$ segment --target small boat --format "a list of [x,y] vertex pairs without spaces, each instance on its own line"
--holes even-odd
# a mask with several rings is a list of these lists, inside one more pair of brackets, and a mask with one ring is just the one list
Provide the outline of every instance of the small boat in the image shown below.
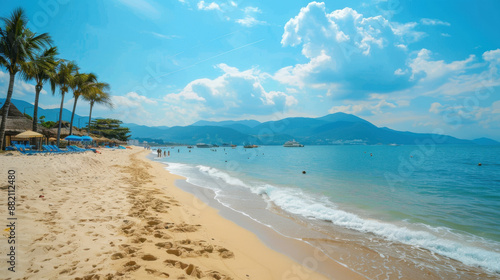
[[193,148],[193,146],[187,146],[188,150],[189,149]]
[[245,145],[244,148],[258,148],[258,146],[256,145]]
[[201,143],[197,143],[196,146],[198,148],[210,148],[211,146],[209,144]]
[[304,147],[304,145],[303,145],[298,142],[294,140],[292,141],[288,141],[282,146],[287,147]]

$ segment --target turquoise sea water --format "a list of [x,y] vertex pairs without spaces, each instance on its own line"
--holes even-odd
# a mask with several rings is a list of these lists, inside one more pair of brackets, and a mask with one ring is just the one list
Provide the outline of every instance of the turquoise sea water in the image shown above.
[[[337,227],[376,237],[387,242],[395,242],[424,249],[438,256],[455,260],[467,266],[480,267],[494,274],[500,273],[500,147],[490,146],[428,146],[309,146],[302,148],[286,148],[279,146],[264,146],[254,149],[235,148],[191,149],[185,147],[165,148],[171,153],[170,157],[161,159],[169,164],[168,170],[187,177],[189,182],[215,191],[220,202],[229,207],[250,212],[250,207],[243,207],[246,201],[259,199],[268,203],[268,208],[276,206],[288,213],[312,222],[321,221],[323,231],[329,230],[325,223]],[[272,226],[273,222],[256,213],[254,218]],[[369,246],[373,251],[376,246]]]

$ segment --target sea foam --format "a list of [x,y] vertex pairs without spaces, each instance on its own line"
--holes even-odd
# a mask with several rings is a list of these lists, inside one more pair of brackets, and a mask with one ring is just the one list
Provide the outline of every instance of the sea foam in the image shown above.
[[227,184],[246,188],[255,194],[261,195],[284,210],[290,213],[312,219],[327,221],[342,227],[362,232],[375,234],[389,241],[398,242],[413,246],[424,248],[433,252],[462,262],[471,266],[479,266],[494,272],[500,272],[500,254],[486,249],[471,246],[452,240],[441,238],[438,233],[443,231],[431,227],[429,231],[411,229],[407,227],[363,218],[358,215],[341,210],[333,203],[324,197],[315,197],[306,193],[299,189],[273,186],[269,184],[248,184],[239,179],[228,174],[216,168],[200,165],[196,167],[203,173],[222,181]]
[[[473,246],[457,241],[457,239],[465,240],[465,237],[450,239],[440,237],[442,230],[427,226],[427,230],[418,230],[403,226],[365,218],[353,213],[350,213],[339,208],[325,197],[316,197],[307,193],[300,189],[263,184],[245,182],[217,168],[201,165],[194,167],[184,164],[170,163],[168,169],[173,172],[188,177],[189,182],[201,187],[214,189],[218,192],[222,191],[221,186],[225,185],[245,188],[271,202],[290,213],[312,219],[327,221],[335,225],[365,233],[373,233],[387,240],[424,248],[438,254],[460,261],[466,265],[482,267],[493,272],[500,273],[500,253]],[[206,184],[201,184],[199,180],[190,180],[192,176],[198,176],[192,171],[197,170],[204,175],[220,181],[219,186],[210,186]]]

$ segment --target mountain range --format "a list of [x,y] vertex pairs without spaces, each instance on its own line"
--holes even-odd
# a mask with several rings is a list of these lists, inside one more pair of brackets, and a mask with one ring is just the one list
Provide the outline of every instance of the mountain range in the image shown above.
[[[398,131],[383,127],[378,127],[367,121],[354,115],[343,113],[336,113],[316,118],[294,117],[274,121],[260,122],[255,120],[199,121],[187,126],[148,126],[131,123],[123,123],[122,126],[130,127],[131,139],[156,139],[172,143],[192,144],[201,143],[217,144],[228,143],[239,145],[245,144],[270,145],[281,145],[285,142],[294,139],[306,145],[355,144],[397,144],[412,145],[430,139],[439,139],[439,144],[462,144],[499,145],[500,142],[487,138],[481,138],[473,140],[459,139],[451,136],[408,132]],[[39,108],[38,116],[45,116],[45,121],[57,121],[59,109],[47,109]],[[12,99],[12,103],[22,112],[32,115],[33,105],[22,100]],[[75,126],[80,121],[82,126],[86,125],[88,117],[75,115]],[[70,121],[71,111],[63,108],[63,120]],[[5,99],[0,98],[0,106],[2,106]]]
[[[59,108],[49,109],[44,109],[39,107],[37,115],[38,117],[45,116],[44,121],[52,121],[57,122],[59,115]],[[14,104],[20,112],[25,113],[33,117],[33,110],[34,106],[30,103],[22,100],[15,99],[11,99],[12,104]],[[75,114],[74,119],[74,125],[79,126],[79,121],[81,126],[86,126],[88,122],[88,116],[82,116]],[[69,122],[71,118],[72,111],[67,109],[63,109],[62,120]],[[6,98],[0,98],[0,108],[4,103]]]
[[228,121],[199,121],[187,126],[163,127],[152,127],[127,123],[123,125],[130,127],[132,138],[141,139],[160,139],[172,143],[182,143],[187,144],[204,143],[215,144],[230,143],[234,144],[281,145],[285,142],[294,139],[306,145],[357,144],[394,144],[413,145],[431,139],[440,139],[435,144],[463,144],[496,145],[500,143],[494,140],[486,138],[471,140],[458,139],[452,136],[398,131],[384,127],[380,128],[365,120],[354,115],[342,113],[336,113],[317,118],[293,117],[275,121],[261,122],[254,120]]

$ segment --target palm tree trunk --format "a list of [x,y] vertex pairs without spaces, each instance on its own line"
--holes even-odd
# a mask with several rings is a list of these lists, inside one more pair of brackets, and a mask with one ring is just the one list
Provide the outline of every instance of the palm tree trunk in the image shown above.
[[4,106],[4,110],[2,114],[2,119],[0,127],[0,150],[4,149],[5,141],[4,141],[6,125],[6,122],[10,106],[13,92],[13,88],[15,79],[15,73],[11,73],[9,70],[10,78],[9,85],[7,94]]
[[38,109],[39,95],[41,91],[42,87],[41,85],[37,85],[36,88],[36,92],[34,105],[33,118],[33,125],[32,130],[36,132],[37,132],[38,116],[37,117]]
[[75,98],[72,114],[70,124],[70,135],[72,135],[73,122],[76,108],[77,102],[79,96],[75,97]]
[[89,117],[88,128],[87,135],[91,134],[90,133],[91,116],[92,112],[93,104],[94,106],[93,102],[90,102],[90,110]]
[[60,140],[60,135],[62,124],[62,114],[63,110],[64,98],[65,93],[62,90],[61,92],[61,96],[62,94],[60,109],[59,118],[59,122],[57,136],[57,145],[59,148]]

